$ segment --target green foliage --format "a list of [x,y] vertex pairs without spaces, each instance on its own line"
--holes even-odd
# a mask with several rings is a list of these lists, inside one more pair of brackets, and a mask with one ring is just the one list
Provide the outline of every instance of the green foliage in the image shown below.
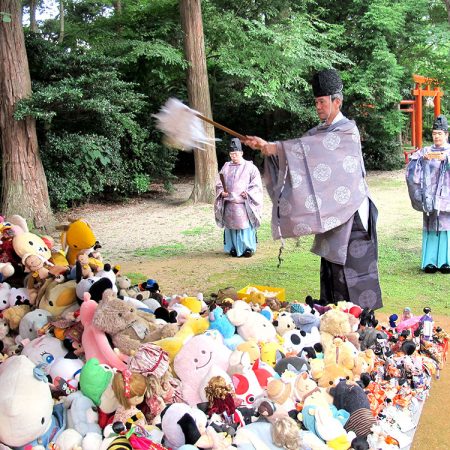
[[[367,168],[392,169],[401,167],[403,159],[398,138],[406,120],[398,110],[398,101],[411,96],[413,72],[442,80],[444,91],[450,84],[450,34],[444,2],[435,0],[340,0],[339,6],[326,0],[310,0],[299,2],[288,0],[202,0],[202,7],[206,52],[213,112],[217,121],[244,134],[255,134],[272,140],[297,137],[317,122],[309,81],[313,72],[326,66],[339,68],[344,81],[344,113],[358,123],[363,140],[363,150]],[[163,180],[168,189],[177,155],[160,145],[161,137],[154,127],[152,116],[170,96],[187,100],[186,77],[187,64],[183,55],[183,36],[180,24],[179,2],[175,0],[121,0],[121,11],[112,3],[99,0],[66,0],[65,5],[65,34],[62,46],[56,43],[59,31],[58,17],[40,23],[40,34],[26,36],[34,96],[20,103],[16,112],[17,119],[30,115],[38,120],[39,143],[50,182],[51,199],[54,206],[65,207],[93,196],[125,196],[144,193],[149,183],[156,179]],[[225,140],[217,144],[219,163],[223,160],[229,136],[215,130]],[[443,113],[450,111],[450,96],[444,96],[442,101]],[[245,155],[263,164],[257,152]],[[187,170],[181,157],[179,171]],[[80,162],[74,163],[70,154],[76,154]]]
[[152,179],[164,177],[168,181],[175,161],[174,153],[149,139],[149,133],[143,126],[146,122],[146,117],[142,117],[146,104],[143,94],[136,91],[136,85],[122,79],[117,67],[118,61],[94,51],[81,48],[65,48],[34,35],[28,35],[27,48],[30,55],[30,68],[33,78],[33,97],[19,102],[15,115],[18,120],[30,115],[37,119],[41,153],[48,180],[51,203],[57,208],[64,208],[76,202],[88,201],[92,196],[108,198],[140,194],[146,192]]

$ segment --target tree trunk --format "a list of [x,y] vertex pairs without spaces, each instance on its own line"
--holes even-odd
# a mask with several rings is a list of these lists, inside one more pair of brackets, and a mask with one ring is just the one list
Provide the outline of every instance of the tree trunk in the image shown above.
[[62,43],[64,39],[65,31],[65,27],[64,18],[65,20],[64,11],[64,0],[60,0],[59,8],[60,18],[60,30],[58,39],[58,43]]
[[31,117],[18,121],[13,116],[16,103],[21,99],[31,95],[31,83],[22,27],[21,22],[21,7],[20,0],[0,0],[0,11],[11,12],[11,23],[3,23],[0,27],[0,140],[2,152],[2,214],[6,216],[18,213],[38,228],[51,230],[54,225],[54,221],[50,205],[46,178],[38,150],[35,122]]
[[[212,119],[210,96],[206,63],[203,29],[200,0],[180,0],[180,7],[182,28],[184,33],[184,47],[185,57],[189,64],[187,79],[188,98],[190,106],[207,117]],[[204,150],[194,150],[195,170],[194,188],[190,198],[195,202],[213,203],[215,198],[215,187],[217,172],[217,159],[215,145],[207,145]],[[214,126],[204,123],[207,137],[214,139]]]
[[448,23],[450,26],[450,0],[444,0],[445,5],[447,10],[448,19]]
[[38,30],[36,18],[37,0],[30,0],[30,31],[34,33],[36,33]]

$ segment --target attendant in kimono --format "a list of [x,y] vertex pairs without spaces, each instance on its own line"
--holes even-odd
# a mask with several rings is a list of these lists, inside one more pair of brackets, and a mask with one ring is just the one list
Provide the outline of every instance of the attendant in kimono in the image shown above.
[[323,303],[335,303],[341,300],[347,300],[361,306],[376,309],[382,307],[382,301],[378,273],[378,257],[376,228],[377,210],[370,198],[365,177],[366,173],[362,156],[359,131],[354,121],[347,119],[341,112],[343,83],[337,71],[329,69],[315,73],[312,82],[316,111],[322,123],[308,131],[302,138],[271,143],[258,137],[248,136],[244,143],[255,149],[260,149],[265,156],[265,182],[273,202],[272,221],[272,234],[275,239],[315,234],[315,240],[311,251],[321,256],[320,285],[320,297]]
[[236,138],[231,140],[229,153],[231,161],[226,162],[219,173],[220,179],[216,186],[215,215],[216,223],[224,229],[224,251],[234,257],[251,257],[256,250],[257,241],[256,230],[260,226],[263,201],[263,193],[261,177],[258,168],[250,161],[244,160],[241,141]]
[[450,274],[450,145],[448,141],[448,122],[445,116],[441,115],[435,119],[432,128],[433,145],[421,149],[413,154],[407,168],[406,179],[413,208],[423,212],[422,255],[422,261],[421,268],[427,273],[435,273],[438,269],[441,273]]

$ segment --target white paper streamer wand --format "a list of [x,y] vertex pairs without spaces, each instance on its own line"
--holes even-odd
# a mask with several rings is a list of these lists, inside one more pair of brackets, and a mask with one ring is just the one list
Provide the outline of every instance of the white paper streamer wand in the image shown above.
[[190,108],[177,99],[171,97],[161,109],[158,114],[152,115],[157,119],[156,127],[165,134],[164,144],[183,150],[190,150],[194,148],[204,150],[203,146],[212,144],[215,140],[207,137],[203,125],[201,121],[206,122],[240,139],[244,139],[246,137],[204,116],[197,111]]

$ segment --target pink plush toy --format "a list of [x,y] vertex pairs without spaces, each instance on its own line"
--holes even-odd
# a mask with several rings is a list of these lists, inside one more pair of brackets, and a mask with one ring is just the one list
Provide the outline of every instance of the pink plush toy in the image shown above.
[[197,335],[187,341],[175,357],[174,362],[174,369],[178,377],[182,383],[183,392],[182,392],[184,400],[190,405],[195,405],[206,400],[205,392],[200,392],[212,376],[220,375],[231,381],[226,372],[228,368],[231,351],[223,344],[211,337],[206,335]]
[[95,301],[90,299],[90,294],[85,292],[83,304],[82,303],[80,310],[80,316],[84,329],[82,337],[82,344],[85,351],[86,360],[93,358],[97,358],[100,363],[108,365],[121,371],[127,368],[128,355],[116,353],[109,343],[106,334],[94,326],[92,322],[93,320],[94,314],[98,305]]

